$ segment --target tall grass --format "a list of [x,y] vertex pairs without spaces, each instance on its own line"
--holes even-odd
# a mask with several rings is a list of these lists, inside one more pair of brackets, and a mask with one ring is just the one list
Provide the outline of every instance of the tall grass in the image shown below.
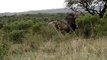
[[[16,53],[12,54],[14,53],[10,53],[8,57],[9,57],[9,60],[106,60],[107,58],[107,40],[103,38],[104,39],[95,39],[97,40],[91,39],[83,39],[79,38],[77,39],[70,39],[66,41],[58,42],[50,40],[51,41],[41,43],[39,47],[38,46],[38,50],[34,49],[34,51],[30,50],[32,49],[28,47],[30,46],[22,45],[15,45],[11,47],[11,51],[13,47],[14,48],[17,48],[14,50],[13,51],[19,52],[18,51],[22,49],[22,50],[25,49],[30,49],[26,52],[27,51],[23,51],[23,52],[19,54]],[[24,48],[21,48],[22,47]]]

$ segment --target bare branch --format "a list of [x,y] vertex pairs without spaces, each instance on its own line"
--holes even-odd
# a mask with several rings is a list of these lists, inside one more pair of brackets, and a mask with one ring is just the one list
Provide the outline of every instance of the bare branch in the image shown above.
[[[70,6],[74,4],[78,4],[79,2],[79,6],[83,8],[89,13],[92,15],[98,14],[101,18],[102,18],[105,12],[106,12],[107,6],[107,0],[68,0],[71,2],[68,3],[69,5]],[[77,9],[71,7],[70,9],[71,9],[75,12],[79,9],[75,10]],[[98,4],[102,3],[101,4],[101,5]],[[78,7],[78,6],[77,5],[77,7]],[[102,6],[103,6],[103,7],[102,8]],[[98,9],[98,7],[99,7],[99,8]]]

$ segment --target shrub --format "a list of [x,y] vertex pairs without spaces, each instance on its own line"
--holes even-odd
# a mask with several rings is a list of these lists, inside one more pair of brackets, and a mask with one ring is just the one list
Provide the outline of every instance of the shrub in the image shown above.
[[22,38],[24,38],[24,30],[15,30],[13,31],[8,34],[9,36],[9,40],[14,41],[12,42],[18,43],[22,42]]
[[107,18],[107,12],[106,12],[103,17],[103,18]]
[[37,23],[33,25],[33,32],[38,32],[40,30],[41,24]]
[[89,15],[81,16],[78,18],[76,19],[78,20],[76,20],[79,27],[79,34],[81,34],[85,37],[89,37],[93,34],[94,34],[96,29],[95,28],[95,27],[98,23],[99,19],[100,20],[98,16],[94,16],[87,14]]
[[33,33],[39,33],[41,31],[41,27],[44,26],[48,25],[45,23],[47,22],[37,22],[33,25],[32,29]]
[[2,47],[0,47],[0,59],[3,60],[3,59],[6,54],[6,50]]
[[98,25],[97,26],[97,32],[98,34],[96,35],[101,36],[106,36],[107,34],[107,20],[106,22],[107,19],[103,18],[100,20],[100,24]]
[[52,27],[46,26],[42,26],[41,28],[40,35],[41,33],[43,37],[46,38],[50,39],[51,38],[56,35],[57,35],[57,33],[53,27],[51,26]]
[[6,32],[9,31],[7,32],[14,30],[28,30],[31,26],[32,28],[33,22],[34,21],[29,20],[27,21],[17,21],[9,23],[3,26],[5,27],[2,29]]
[[23,21],[18,23],[16,27],[20,29],[18,30],[25,30],[30,28],[31,26],[32,28],[33,22],[34,21],[29,20],[27,21]]
[[3,28],[3,23],[0,23],[0,29]]

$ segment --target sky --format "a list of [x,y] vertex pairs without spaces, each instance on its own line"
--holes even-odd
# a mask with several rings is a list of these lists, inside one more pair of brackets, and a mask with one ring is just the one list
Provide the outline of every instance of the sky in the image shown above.
[[64,1],[66,0],[0,0],[0,13],[9,12],[20,12],[34,10],[43,10],[46,9],[44,10],[49,9],[54,9],[66,7],[64,5]]

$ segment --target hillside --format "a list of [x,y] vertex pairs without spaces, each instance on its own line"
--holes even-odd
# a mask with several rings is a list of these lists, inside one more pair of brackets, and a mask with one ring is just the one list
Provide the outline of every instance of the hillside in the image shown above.
[[74,12],[72,10],[64,8],[59,8],[61,9],[53,9],[41,10],[36,10],[38,11],[35,10],[22,12],[10,13],[12,12],[0,13],[0,16],[8,16],[15,15],[28,14],[34,14],[43,13],[47,14],[58,13],[67,13]]

